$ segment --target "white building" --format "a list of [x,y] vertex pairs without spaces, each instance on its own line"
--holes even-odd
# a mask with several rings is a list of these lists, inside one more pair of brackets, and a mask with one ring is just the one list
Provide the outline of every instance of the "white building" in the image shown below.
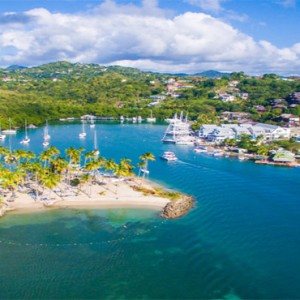
[[259,123],[255,125],[247,124],[223,124],[219,126],[211,124],[206,124],[201,126],[199,130],[199,138],[205,138],[210,141],[217,142],[222,142],[226,139],[238,138],[242,135],[250,135],[254,137],[252,138],[257,138],[259,136],[263,136],[265,139],[270,140],[289,139],[291,135],[290,128],[286,128],[274,125]]
[[213,124],[204,124],[206,125],[202,125],[199,129],[199,137],[202,138],[207,138],[207,137],[213,130],[218,128],[218,126]]
[[291,135],[291,133],[290,128],[286,128],[275,125],[261,123],[257,123],[254,127],[259,127],[264,129],[264,133],[263,136],[268,139],[274,140],[283,139],[289,139]]

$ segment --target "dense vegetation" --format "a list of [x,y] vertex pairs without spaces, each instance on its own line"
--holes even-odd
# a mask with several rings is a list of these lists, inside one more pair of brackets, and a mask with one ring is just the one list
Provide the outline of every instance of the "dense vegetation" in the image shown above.
[[[137,69],[120,67],[119,66],[105,67],[94,64],[71,64],[67,62],[58,62],[31,68],[22,68],[0,69],[0,119],[2,128],[8,127],[8,117],[12,118],[13,126],[23,126],[25,118],[30,123],[38,125],[47,120],[53,120],[66,117],[79,117],[85,114],[118,118],[121,115],[130,117],[140,115],[144,117],[150,116],[150,108],[156,118],[161,119],[172,116],[176,112],[183,111],[188,112],[190,119],[209,122],[214,121],[219,114],[225,111],[236,111],[249,112],[253,120],[264,122],[276,122],[275,118],[283,112],[300,115],[300,107],[288,108],[272,108],[269,103],[271,99],[286,98],[291,92],[300,91],[300,81],[285,81],[273,74],[268,74],[260,78],[252,78],[241,72],[228,74],[220,78],[206,78],[198,76],[176,76],[141,71]],[[230,80],[239,79],[238,89],[242,92],[250,93],[248,100],[239,100],[226,103],[216,98],[217,92],[225,92]],[[179,97],[173,97],[167,94],[167,80],[171,78],[179,79],[191,83],[191,88],[183,88],[178,90]],[[148,106],[156,95],[166,95],[165,99],[156,106]],[[253,105],[264,105],[268,111],[259,114],[253,109]]]

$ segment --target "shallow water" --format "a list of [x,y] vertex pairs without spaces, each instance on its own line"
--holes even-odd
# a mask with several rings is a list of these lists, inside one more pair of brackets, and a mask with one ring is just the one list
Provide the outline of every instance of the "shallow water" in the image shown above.
[[[202,154],[195,154],[190,147],[161,144],[160,140],[166,127],[161,125],[120,125],[107,122],[96,125],[101,154],[106,157],[130,157],[135,164],[141,154],[149,151],[154,153],[158,160],[149,163],[150,179],[194,196],[196,200],[196,207],[186,216],[177,220],[162,220],[156,210],[142,209],[77,210],[52,210],[42,214],[26,215],[8,215],[0,221],[0,298],[50,298],[159,299],[239,299],[252,298],[295,299],[300,297],[300,231],[300,207],[298,193],[300,170],[258,165],[226,158],[216,158]],[[93,136],[88,127],[86,141],[78,140],[81,124],[69,124],[64,126],[54,125],[50,127],[51,143],[62,150],[70,146],[93,148]],[[31,142],[29,147],[37,151],[41,150],[42,128],[30,132]],[[159,159],[159,155],[166,150],[174,151],[179,158],[179,162],[169,163]],[[19,147],[20,134],[10,140],[12,148]]]

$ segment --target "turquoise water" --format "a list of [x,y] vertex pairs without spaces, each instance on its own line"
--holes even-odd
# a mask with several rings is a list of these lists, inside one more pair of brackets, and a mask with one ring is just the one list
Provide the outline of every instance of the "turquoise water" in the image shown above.
[[[85,210],[50,210],[43,214],[27,215],[8,215],[0,221],[0,298],[35,298],[44,299],[63,298],[144,299],[243,299],[247,298],[288,299],[300,299],[300,204],[299,189],[300,169],[288,169],[269,166],[260,166],[252,163],[223,158],[216,158],[199,154],[194,154],[191,147],[183,146],[163,145],[160,140],[166,127],[162,125],[121,125],[107,122],[96,125],[100,150],[103,156],[116,158],[129,157],[136,163],[140,154],[150,151],[157,157],[156,162],[150,162],[150,178],[157,182],[195,196],[197,206],[186,216],[177,220],[162,220],[158,211],[141,209]],[[88,137],[85,141],[79,141],[80,124],[70,124],[65,126],[54,125],[49,128],[52,144],[63,150],[70,146],[83,146],[89,150],[93,148],[92,130],[87,128]],[[28,147],[37,151],[41,150],[42,128],[29,133],[32,141]],[[179,158],[178,162],[170,163],[157,159],[160,154],[167,150],[174,151]],[[19,142],[24,134],[20,133],[4,143],[14,148],[20,148]]]

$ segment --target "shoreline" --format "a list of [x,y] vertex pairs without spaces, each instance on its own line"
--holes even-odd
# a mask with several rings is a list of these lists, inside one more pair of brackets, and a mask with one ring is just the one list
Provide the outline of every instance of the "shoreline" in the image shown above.
[[[9,203],[9,199],[3,201],[2,208],[0,205],[0,217],[8,213],[17,214],[26,214],[37,213],[53,209],[97,209],[130,208],[147,208],[163,212],[168,203],[177,201],[172,201],[168,198],[157,194],[155,189],[159,188],[165,192],[172,192],[167,190],[158,184],[147,180],[141,182],[140,178],[123,178],[115,182],[109,179],[105,179],[101,184],[89,185],[84,185],[80,190],[73,188],[67,188],[62,183],[55,189],[47,191],[47,196],[43,194],[37,201],[32,193],[17,191],[15,200]],[[187,195],[179,194],[182,200]],[[142,189],[142,191],[136,189]]]

